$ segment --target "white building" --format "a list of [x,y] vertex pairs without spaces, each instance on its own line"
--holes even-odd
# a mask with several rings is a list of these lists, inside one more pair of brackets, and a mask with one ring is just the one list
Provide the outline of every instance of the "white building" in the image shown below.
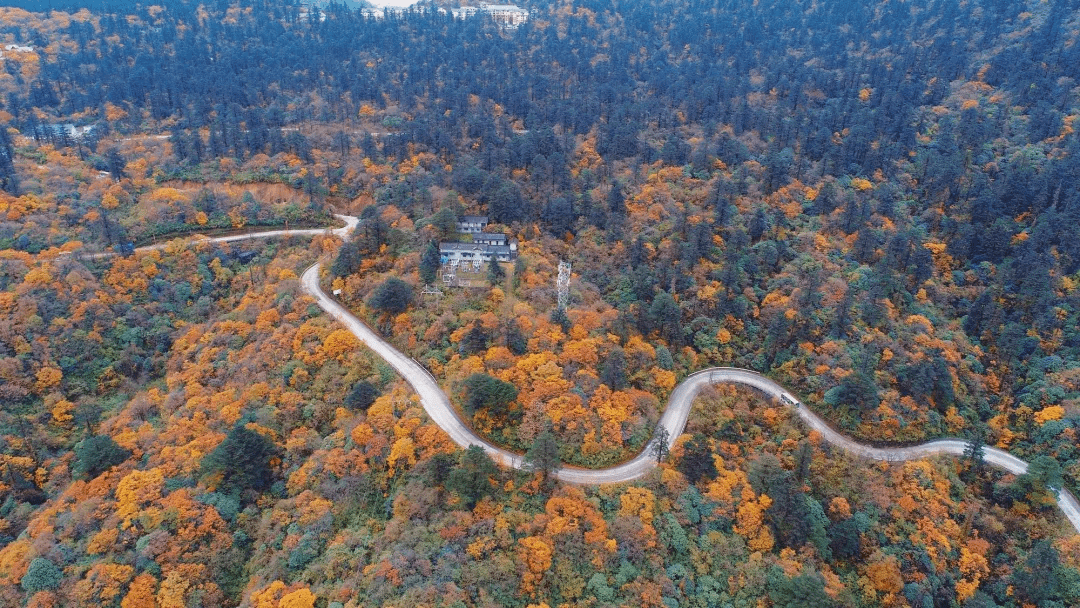
[[23,46],[15,44],[7,44],[3,47],[3,51],[0,51],[0,58],[4,57],[4,52],[13,53],[28,53],[34,51],[33,47],[29,46]]
[[441,242],[439,246],[441,264],[459,263],[488,262],[494,257],[498,262],[509,262],[516,258],[517,252],[516,242],[508,245],[493,245],[474,243]]
[[480,7],[483,11],[492,16],[493,20],[506,27],[515,28],[528,20],[528,11],[512,4],[493,4],[481,3]]
[[458,222],[458,232],[473,234],[483,232],[489,222],[487,216],[463,216]]
[[477,7],[465,6],[458,8],[452,8],[451,13],[454,19],[465,19],[473,16],[478,13],[479,9]]
[[472,243],[450,242],[441,242],[439,246],[440,256],[442,264],[455,263],[464,263],[489,262],[493,257],[500,262],[510,262],[517,257],[517,242],[509,239],[505,233],[495,233],[478,232],[472,234]]
[[509,245],[507,235],[503,233],[493,233],[481,232],[479,233],[474,233],[472,237],[473,243],[486,245],[501,246]]
[[[498,23],[504,27],[515,28],[528,20],[528,11],[516,5],[508,4],[495,4],[481,3],[479,7],[465,6],[450,9],[454,19],[465,19],[480,13],[488,14]],[[439,11],[445,12],[444,8]]]

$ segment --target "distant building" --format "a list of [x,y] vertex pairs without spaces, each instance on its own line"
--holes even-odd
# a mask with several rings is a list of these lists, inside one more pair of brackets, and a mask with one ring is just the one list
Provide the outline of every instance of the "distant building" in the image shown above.
[[474,16],[480,10],[476,7],[467,6],[463,6],[459,8],[452,8],[451,13],[455,19],[463,19]]
[[[450,9],[454,19],[463,19],[471,17],[479,13],[490,15],[494,21],[507,28],[516,28],[528,19],[528,11],[515,5],[509,4],[495,4],[481,3],[479,7],[465,6]],[[438,9],[444,13],[446,9]]]
[[515,28],[528,20],[528,11],[512,4],[493,4],[481,3],[480,8],[492,17],[496,22],[505,27]]
[[33,52],[34,48],[31,46],[24,46],[16,44],[7,44],[3,46],[3,51],[0,51],[0,58],[4,57],[4,51],[11,53],[26,53]]
[[60,146],[68,146],[83,143],[91,143],[96,128],[94,124],[79,126],[69,123],[57,123],[53,124],[36,124],[27,134],[32,136],[37,141],[45,141]]
[[53,124],[48,126],[55,131],[64,133],[67,136],[76,140],[88,138],[94,131],[97,126],[92,124],[81,126],[77,126],[71,123],[65,123],[61,124]]
[[489,222],[487,216],[463,216],[458,222],[458,232],[473,234],[483,232]]
[[382,6],[384,7],[366,8],[360,9],[360,14],[364,17],[376,20],[380,20],[387,16],[396,17],[403,17],[409,13],[419,10],[412,6]]

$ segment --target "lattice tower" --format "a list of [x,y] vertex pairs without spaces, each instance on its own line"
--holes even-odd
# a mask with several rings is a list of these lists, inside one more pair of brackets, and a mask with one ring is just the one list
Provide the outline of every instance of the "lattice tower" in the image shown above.
[[571,264],[567,262],[560,262],[558,269],[557,287],[558,297],[558,309],[565,312],[568,304],[568,289],[571,276]]

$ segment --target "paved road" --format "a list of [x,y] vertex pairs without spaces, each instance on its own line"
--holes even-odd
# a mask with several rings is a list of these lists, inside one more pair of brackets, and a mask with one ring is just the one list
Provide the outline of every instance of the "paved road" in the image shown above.
[[[847,452],[867,459],[893,462],[922,459],[943,454],[962,456],[967,442],[959,439],[943,439],[903,448],[878,448],[858,443],[834,430],[779,384],[753,371],[735,368],[711,368],[689,375],[673,391],[659,423],[668,431],[669,449],[683,432],[693,402],[699,391],[707,385],[724,383],[744,385],[755,389],[793,408],[808,427],[819,432],[824,441]],[[481,446],[497,463],[516,468],[524,467],[522,456],[495,446],[483,440],[459,417],[448,398],[428,370],[397,350],[324,292],[319,285],[320,264],[315,263],[302,274],[301,283],[303,290],[315,298],[320,307],[343,324],[363,342],[391,365],[416,391],[426,412],[460,447]],[[563,467],[556,474],[561,481],[579,484],[596,484],[626,482],[642,477],[655,467],[654,438],[639,455],[627,462],[610,468],[597,470]],[[347,240],[359,221],[355,216],[335,215],[347,225],[336,229],[314,229],[280,230],[204,239],[211,242],[225,242],[279,236],[333,234]],[[1027,471],[1028,463],[1000,449],[985,447],[985,462],[1013,474],[1022,474]],[[1075,530],[1080,534],[1080,504],[1072,494],[1065,490],[1058,492],[1058,505]],[[142,251],[164,248],[165,242],[136,249]]]
[[396,370],[413,388],[420,397],[423,406],[429,417],[447,433],[455,443],[463,447],[479,445],[495,460],[505,465],[520,468],[522,464],[520,456],[492,445],[475,434],[471,428],[458,417],[448,398],[428,371],[412,359],[398,351],[352,314],[325,293],[319,286],[319,276],[320,264],[316,263],[305,271],[301,278],[301,286],[306,292],[314,297],[321,308],[341,323]]
[[[335,214],[335,217],[345,222],[345,226],[340,228],[289,229],[285,230],[273,230],[217,237],[208,237],[201,235],[193,235],[190,240],[194,242],[204,242],[223,243],[284,236],[290,236],[319,235],[328,233],[343,239],[348,237],[359,223],[358,217]],[[169,245],[172,241],[163,241],[161,242],[136,248],[135,252],[145,252],[163,249]],[[87,254],[74,253],[84,259],[98,259],[116,256],[119,252],[103,252]],[[59,255],[72,255],[68,251]]]
[[[693,401],[700,390],[707,385],[723,383],[738,384],[753,388],[793,408],[808,427],[819,432],[824,441],[847,452],[867,459],[892,462],[922,459],[943,454],[962,456],[967,442],[959,439],[945,439],[903,448],[878,448],[861,444],[837,432],[777,383],[753,371],[734,368],[710,368],[690,375],[674,389],[659,424],[668,430],[669,448],[683,432]],[[427,413],[460,447],[479,445],[496,461],[515,468],[523,468],[522,455],[502,449],[483,440],[458,416],[446,395],[427,369],[398,351],[343,307],[324,293],[319,286],[319,263],[306,270],[302,277],[302,288],[316,299],[319,306],[340,322],[385,360],[416,390]],[[597,484],[626,482],[642,477],[657,465],[654,454],[655,436],[639,455],[627,462],[607,469],[584,469],[563,466],[556,474],[561,481],[579,484]],[[1013,474],[1025,474],[1028,466],[1026,462],[1000,449],[985,447],[985,462]],[[1058,493],[1058,504],[1073,527],[1080,533],[1080,504],[1067,490]]]

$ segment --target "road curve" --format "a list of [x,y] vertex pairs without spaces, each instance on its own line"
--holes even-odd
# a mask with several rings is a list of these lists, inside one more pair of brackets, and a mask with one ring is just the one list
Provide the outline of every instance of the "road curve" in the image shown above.
[[[691,374],[675,387],[658,425],[666,429],[669,449],[684,430],[693,401],[702,388],[710,384],[729,383],[751,387],[793,408],[808,427],[819,432],[824,441],[849,453],[872,460],[893,462],[922,459],[943,454],[962,456],[967,442],[960,439],[942,439],[908,447],[878,448],[858,443],[834,430],[780,385],[756,372],[744,369],[719,367],[707,369]],[[428,370],[393,347],[347,310],[323,292],[319,284],[320,263],[307,268],[301,278],[302,289],[314,298],[321,308],[348,328],[353,334],[392,366],[417,391],[427,415],[461,447],[478,445],[498,463],[515,468],[522,468],[524,463],[521,455],[495,446],[480,438],[458,415],[447,397]],[[626,482],[642,477],[656,466],[654,446],[657,440],[655,436],[636,457],[622,464],[605,469],[584,469],[566,466],[557,471],[556,476],[562,481],[579,484],[596,484]],[[346,224],[340,228],[274,230],[240,235],[206,238],[199,241],[220,243],[270,237],[330,234],[346,240],[358,224],[358,217],[334,214]],[[1013,474],[1027,473],[1028,463],[1002,450],[986,446],[984,458],[986,463]],[[1058,505],[1075,530],[1080,534],[1080,502],[1066,489],[1058,492]],[[164,248],[167,243],[159,243],[135,249],[140,252]],[[105,257],[117,254],[99,253],[87,257]]]
[[[688,375],[673,391],[658,425],[667,429],[669,449],[683,432],[693,401],[701,389],[710,384],[728,383],[748,386],[791,407],[809,428],[819,432],[823,441],[854,455],[873,460],[894,462],[922,459],[943,454],[962,456],[968,442],[961,439],[942,439],[908,447],[878,448],[858,443],[834,430],[789,392],[773,381],[753,371],[735,368],[711,368]],[[315,263],[302,274],[301,283],[303,290],[315,298],[321,308],[340,322],[395,369],[417,392],[428,415],[461,447],[479,446],[497,462],[510,467],[523,468],[523,456],[495,446],[478,436],[458,415],[446,395],[426,368],[397,350],[351,313],[323,292],[319,285],[320,264]],[[653,449],[657,440],[655,435],[642,452],[627,462],[605,469],[584,469],[566,466],[557,471],[556,475],[561,481],[578,484],[597,484],[626,482],[642,477],[657,465]],[[1024,474],[1029,466],[1026,462],[1002,450],[987,446],[984,453],[985,463],[1013,474]],[[1058,505],[1075,530],[1080,534],[1080,504],[1069,491],[1058,491]]]
[[[191,235],[190,242],[224,243],[255,239],[260,239],[284,236],[298,236],[328,234],[344,239],[348,238],[359,222],[359,217],[337,214],[333,216],[344,222],[345,226],[338,228],[290,229],[272,230],[216,237],[208,237],[201,235]],[[84,259],[99,259],[117,256],[120,252],[74,253]],[[136,248],[135,252],[146,252],[163,249],[170,244],[172,240],[168,240]],[[73,252],[62,252],[61,256],[72,255]]]

